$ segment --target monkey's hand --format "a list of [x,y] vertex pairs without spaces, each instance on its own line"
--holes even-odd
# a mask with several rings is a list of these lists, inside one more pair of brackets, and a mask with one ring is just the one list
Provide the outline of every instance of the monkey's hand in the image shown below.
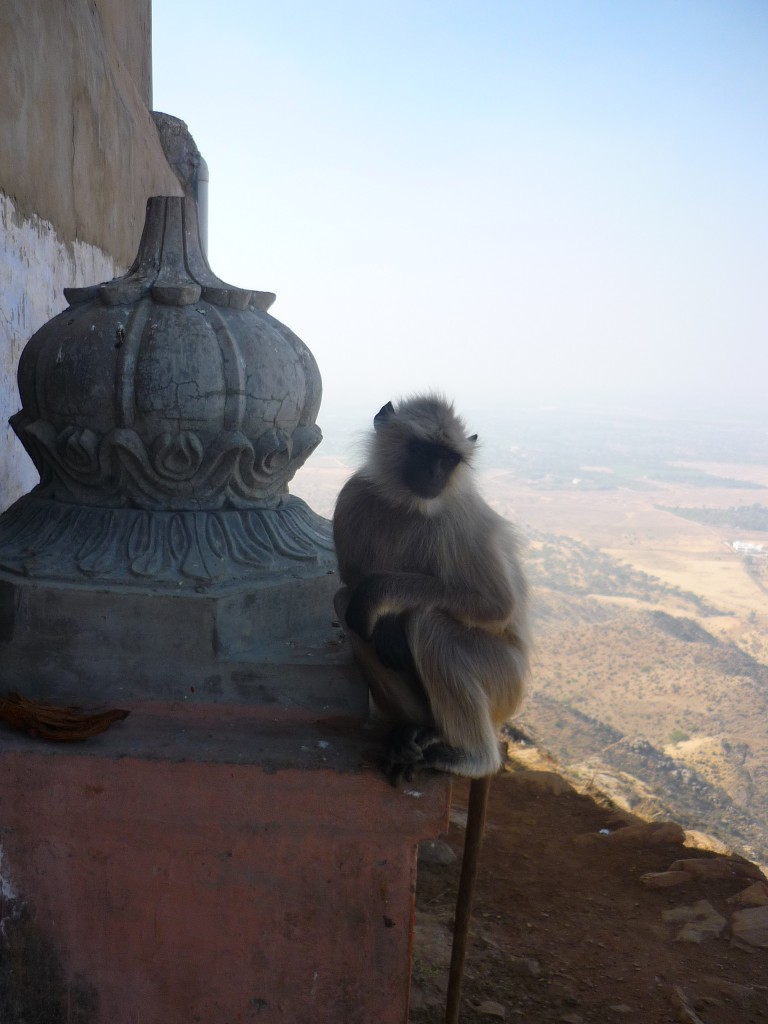
[[379,661],[386,667],[396,672],[415,671],[415,667],[404,627],[404,614],[397,615],[391,614],[380,617],[377,621],[372,634],[372,642]]
[[440,597],[444,595],[445,587],[434,577],[422,573],[393,572],[375,572],[364,578],[354,589],[346,609],[347,626],[366,640],[370,640],[377,622],[382,617],[399,614],[410,609],[440,606]]

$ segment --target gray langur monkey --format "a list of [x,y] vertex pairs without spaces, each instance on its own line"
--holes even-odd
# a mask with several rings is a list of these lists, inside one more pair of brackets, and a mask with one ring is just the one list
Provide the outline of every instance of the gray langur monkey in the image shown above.
[[350,639],[353,655],[370,687],[375,704],[395,725],[387,757],[387,773],[395,783],[426,766],[475,779],[497,772],[501,761],[496,728],[513,714],[521,702],[529,655],[527,588],[512,527],[481,498],[472,479],[471,463],[477,435],[467,437],[465,426],[446,399],[428,394],[385,405],[376,416],[366,463],[340,490],[332,524],[342,586],[335,598],[336,611]]

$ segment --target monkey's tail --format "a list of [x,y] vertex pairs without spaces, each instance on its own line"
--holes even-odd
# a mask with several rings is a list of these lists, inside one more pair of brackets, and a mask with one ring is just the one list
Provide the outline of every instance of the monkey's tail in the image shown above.
[[462,866],[457,899],[451,962],[450,966],[445,1020],[446,1024],[459,1024],[459,1011],[464,968],[475,885],[477,876],[492,776],[488,776],[471,780]]

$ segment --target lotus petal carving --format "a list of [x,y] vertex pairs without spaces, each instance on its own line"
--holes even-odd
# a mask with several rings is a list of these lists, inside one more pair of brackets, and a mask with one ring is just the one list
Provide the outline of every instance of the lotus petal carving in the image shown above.
[[182,431],[174,435],[167,433],[162,434],[155,440],[152,450],[152,465],[158,476],[170,480],[178,481],[191,479],[199,469],[204,458],[205,450],[198,436],[193,431]]

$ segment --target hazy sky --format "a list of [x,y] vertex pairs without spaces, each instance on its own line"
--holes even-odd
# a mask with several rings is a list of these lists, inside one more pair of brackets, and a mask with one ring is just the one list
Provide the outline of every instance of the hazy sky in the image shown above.
[[325,415],[352,403],[373,413],[386,399],[424,387],[441,388],[463,407],[528,403],[603,403],[608,395],[631,407],[651,400],[693,406],[768,406],[768,4],[763,0],[390,0],[386,3],[228,0],[154,0],[154,107],[185,119],[210,168],[209,260],[216,273],[233,284],[278,292],[271,312],[298,333],[314,352],[323,374]]

